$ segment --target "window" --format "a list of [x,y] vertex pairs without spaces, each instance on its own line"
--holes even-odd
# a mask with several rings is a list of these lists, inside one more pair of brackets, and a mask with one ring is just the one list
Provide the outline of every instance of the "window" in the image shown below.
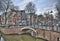
[[27,15],[27,18],[30,18],[30,15]]
[[17,12],[13,12],[13,17],[16,13]]
[[19,24],[20,25],[22,25],[21,21]]
[[14,17],[18,16],[16,15],[18,14],[14,14]]

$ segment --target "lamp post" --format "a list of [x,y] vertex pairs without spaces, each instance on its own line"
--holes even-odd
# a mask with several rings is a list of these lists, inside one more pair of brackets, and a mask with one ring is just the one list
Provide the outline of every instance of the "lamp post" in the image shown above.
[[57,26],[57,32],[58,30],[58,24],[56,24]]
[[37,41],[37,31],[35,34],[35,41]]

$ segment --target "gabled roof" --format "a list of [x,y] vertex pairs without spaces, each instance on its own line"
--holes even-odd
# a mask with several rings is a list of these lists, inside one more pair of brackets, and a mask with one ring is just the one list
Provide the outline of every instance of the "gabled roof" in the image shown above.
[[18,12],[25,12],[25,10],[17,10],[11,9],[11,11]]

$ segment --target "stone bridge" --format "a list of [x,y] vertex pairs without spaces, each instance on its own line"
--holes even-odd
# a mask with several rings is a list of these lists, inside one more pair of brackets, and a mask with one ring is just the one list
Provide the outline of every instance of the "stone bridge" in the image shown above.
[[50,41],[59,41],[60,36],[60,32],[50,31],[52,30],[45,30],[37,28],[25,27],[19,27],[15,28],[5,28],[1,30],[2,33],[7,34],[20,34],[25,33],[29,33],[33,36],[38,37],[49,40]]

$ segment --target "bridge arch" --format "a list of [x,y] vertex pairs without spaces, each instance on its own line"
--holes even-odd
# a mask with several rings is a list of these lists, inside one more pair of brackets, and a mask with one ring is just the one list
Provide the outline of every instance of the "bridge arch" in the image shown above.
[[[26,30],[30,30],[30,34],[33,36],[37,36],[37,31],[33,28],[28,27],[24,27],[20,29],[22,30],[21,31],[25,30],[26,32]],[[27,31],[27,32],[28,32],[29,31]]]

